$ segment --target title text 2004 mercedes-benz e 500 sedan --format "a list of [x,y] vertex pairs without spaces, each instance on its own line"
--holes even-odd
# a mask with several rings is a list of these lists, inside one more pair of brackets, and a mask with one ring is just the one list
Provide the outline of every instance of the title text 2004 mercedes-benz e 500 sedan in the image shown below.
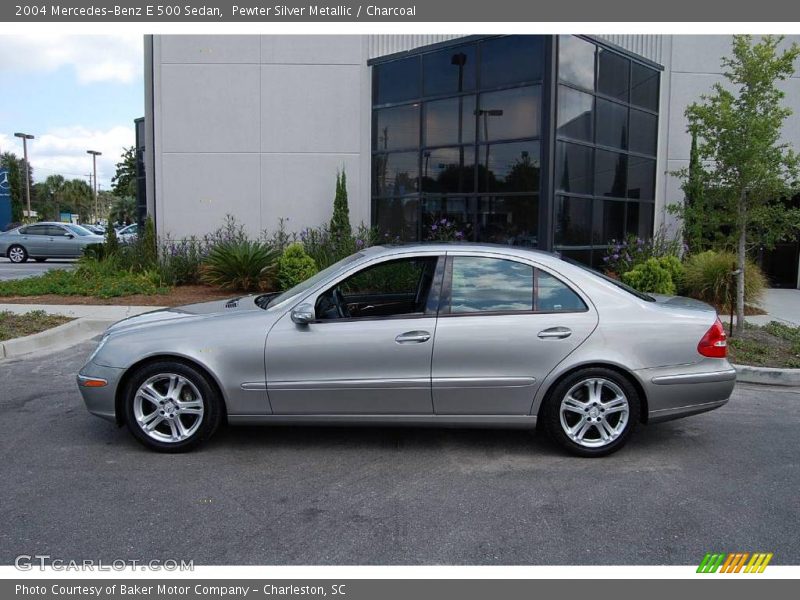
[[715,311],[703,303],[679,297],[651,297],[549,253],[503,246],[438,244],[370,248],[340,261],[285,293],[245,297],[151,312],[121,321],[109,328],[77,378],[89,412],[127,426],[137,439],[152,449],[170,452],[187,450],[210,437],[220,424],[381,424],[533,427],[538,420],[558,444],[580,456],[601,456],[621,448],[639,423],[652,423],[711,410],[726,404],[735,384],[735,372],[726,359],[726,336]]

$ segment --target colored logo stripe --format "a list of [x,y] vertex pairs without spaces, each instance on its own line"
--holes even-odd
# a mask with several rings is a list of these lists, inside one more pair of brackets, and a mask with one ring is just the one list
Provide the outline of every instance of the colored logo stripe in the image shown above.
[[719,553],[707,553],[696,570],[697,573],[715,573],[718,571],[721,573],[738,573],[743,571],[745,573],[763,573],[773,556],[773,553],[754,553],[740,552],[727,554]]

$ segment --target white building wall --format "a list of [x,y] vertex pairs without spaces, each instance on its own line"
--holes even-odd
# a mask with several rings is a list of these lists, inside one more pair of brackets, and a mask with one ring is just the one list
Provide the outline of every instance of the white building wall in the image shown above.
[[276,228],[280,218],[288,218],[287,227],[294,231],[321,224],[331,217],[337,169],[347,170],[352,223],[369,222],[370,76],[367,61],[368,42],[365,36],[253,36],[179,35],[153,37],[154,133],[154,175],[159,234],[179,238],[215,230],[229,213],[235,215],[251,235]]

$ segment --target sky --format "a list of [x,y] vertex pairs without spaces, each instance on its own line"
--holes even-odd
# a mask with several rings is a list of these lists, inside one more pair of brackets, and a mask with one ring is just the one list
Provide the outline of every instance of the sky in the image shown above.
[[112,36],[90,35],[30,35],[24,36],[0,35],[0,152],[10,151],[23,156],[22,140],[14,137],[15,132],[31,133],[36,139],[28,141],[28,154],[35,181],[43,181],[48,175],[60,174],[69,179],[79,177],[87,180],[92,168],[92,157],[85,152],[90,149],[102,152],[97,164],[99,189],[108,189],[124,147],[135,145],[135,135],[133,119],[144,116],[143,35],[117,35]]

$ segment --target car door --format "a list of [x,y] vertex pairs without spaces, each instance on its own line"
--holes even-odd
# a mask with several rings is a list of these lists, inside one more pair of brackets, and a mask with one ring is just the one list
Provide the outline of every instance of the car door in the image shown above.
[[477,255],[448,253],[432,362],[432,396],[436,414],[529,415],[535,393],[547,374],[590,335],[597,323],[597,314],[591,304],[558,276],[529,262],[500,255]]
[[[429,414],[433,412],[430,384],[430,371],[439,287],[443,273],[444,258],[434,253],[419,253],[396,259],[378,259],[364,266],[355,267],[325,288],[300,302],[314,307],[315,320],[303,325],[293,323],[290,310],[271,328],[266,343],[266,372],[269,398],[274,414]],[[337,296],[344,314],[337,309]]]
[[59,225],[50,225],[47,227],[50,238],[50,256],[62,258],[78,256],[81,253],[75,250],[80,246],[75,239],[75,235],[64,227]]
[[35,224],[25,227],[20,231],[22,244],[25,248],[29,255],[39,257],[45,257],[50,256],[51,248],[51,239],[49,235],[48,226],[43,224]]

